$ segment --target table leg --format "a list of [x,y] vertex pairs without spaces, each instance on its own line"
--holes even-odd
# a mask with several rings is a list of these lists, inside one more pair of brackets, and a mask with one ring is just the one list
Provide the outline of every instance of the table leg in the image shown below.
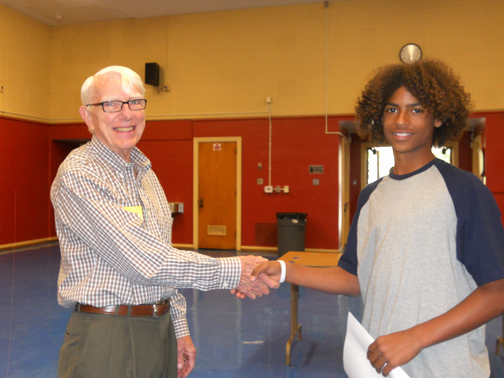
[[302,341],[302,329],[301,324],[298,324],[298,304],[299,290],[299,286],[291,284],[291,335],[286,345],[286,365],[289,366],[291,365],[290,352],[292,343],[297,333],[298,335],[298,340]]

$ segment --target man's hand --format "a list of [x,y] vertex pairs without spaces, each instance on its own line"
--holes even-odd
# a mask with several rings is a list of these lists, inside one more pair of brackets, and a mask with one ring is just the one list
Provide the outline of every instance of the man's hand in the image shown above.
[[371,363],[379,374],[380,372],[386,377],[395,368],[403,365],[412,360],[415,356],[419,354],[422,349],[417,337],[414,336],[414,329],[408,329],[406,330],[379,337],[369,346],[367,356]]
[[193,369],[195,365],[196,350],[190,336],[184,336],[177,339],[177,378],[186,378]]
[[[269,294],[269,288],[276,289],[281,285],[278,283],[280,276],[280,264],[276,262],[268,262],[268,260],[261,258],[263,262],[262,262],[254,268],[253,272],[251,272],[250,280],[253,285],[259,285],[258,288],[268,290],[265,294]],[[245,293],[241,291],[240,286],[236,289],[231,290],[231,294],[236,294],[237,298],[243,299],[247,296],[251,297]],[[274,270],[268,270],[269,264],[278,265],[278,274],[274,275]],[[262,292],[260,295],[258,294],[257,296],[262,296]],[[243,268],[242,273],[243,275]]]
[[251,275],[251,280],[255,280],[258,278],[263,280],[267,277],[277,283],[279,282],[281,273],[281,264],[277,261],[270,261],[268,262],[263,262],[256,266],[253,271]]
[[268,277],[262,277],[259,280],[251,281],[250,278],[252,271],[258,263],[269,261],[261,256],[240,256],[241,266],[242,266],[241,275],[239,286],[235,289],[231,290],[231,293],[242,299],[247,296],[253,299],[269,293],[269,288],[278,288],[279,284]]
[[368,348],[368,358],[376,369],[386,376],[396,367],[406,364],[416,356],[423,349],[433,345],[438,344],[464,334],[479,327],[494,318],[504,313],[504,278],[480,286],[460,303],[445,313],[409,329],[379,337]]

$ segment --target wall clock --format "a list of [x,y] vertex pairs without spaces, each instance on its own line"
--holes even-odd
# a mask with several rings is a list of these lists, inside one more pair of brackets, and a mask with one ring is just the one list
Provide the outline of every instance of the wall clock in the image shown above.
[[422,51],[420,47],[416,44],[412,43],[408,43],[402,47],[399,54],[400,60],[404,63],[410,64],[415,62],[421,59],[422,55]]

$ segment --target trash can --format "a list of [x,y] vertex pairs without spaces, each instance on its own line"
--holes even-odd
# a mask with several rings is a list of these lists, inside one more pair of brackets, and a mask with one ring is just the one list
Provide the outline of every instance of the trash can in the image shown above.
[[278,255],[281,256],[290,251],[305,251],[305,230],[307,213],[279,213],[276,214],[277,218],[278,238]]

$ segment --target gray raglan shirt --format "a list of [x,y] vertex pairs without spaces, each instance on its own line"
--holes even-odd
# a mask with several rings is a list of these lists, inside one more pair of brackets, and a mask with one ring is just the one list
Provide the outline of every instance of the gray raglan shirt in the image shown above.
[[[364,305],[363,325],[374,338],[409,328],[447,312],[473,292],[478,286],[504,278],[504,233],[499,210],[491,193],[472,173],[463,171],[436,158],[418,171],[402,176],[391,174],[366,187],[361,193],[345,251],[339,264],[343,269],[358,276]],[[425,349],[402,369],[412,378],[439,377],[469,377],[488,378],[490,374],[488,355],[485,345],[485,330],[483,326],[464,335]]]

